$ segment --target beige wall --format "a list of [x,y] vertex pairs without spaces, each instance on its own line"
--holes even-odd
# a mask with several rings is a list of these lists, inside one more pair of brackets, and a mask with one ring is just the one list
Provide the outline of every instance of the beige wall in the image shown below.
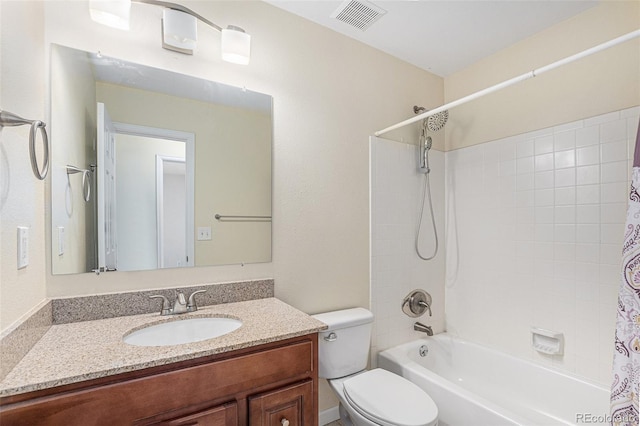
[[[446,130],[446,148],[450,150],[498,139],[634,106],[640,104],[640,40],[635,39],[474,101],[452,110]],[[599,5],[497,53],[445,79],[445,95],[447,103],[521,74],[551,63],[624,34],[640,28],[640,1],[603,1]]]
[[[0,128],[0,330],[3,331],[45,298],[45,182],[38,181],[32,174],[28,151],[29,126]],[[13,2],[1,1],[0,6],[0,56],[1,60],[0,77],[0,107],[26,118],[46,120],[45,86],[46,78],[43,39],[44,18],[41,4],[29,2]],[[17,270],[17,226],[29,227],[30,240],[29,267]]]
[[215,214],[228,215],[250,215],[267,216],[271,215],[272,207],[271,197],[272,193],[272,134],[271,115],[234,108],[219,108],[214,118],[209,118],[210,122],[215,122],[215,129],[210,139],[206,139],[204,144],[196,144],[196,226],[210,226],[212,230],[212,241],[196,241],[195,256],[196,266],[216,264],[234,264],[250,262],[270,262],[272,241],[271,236],[271,223],[267,221],[240,222],[218,221],[213,218]]

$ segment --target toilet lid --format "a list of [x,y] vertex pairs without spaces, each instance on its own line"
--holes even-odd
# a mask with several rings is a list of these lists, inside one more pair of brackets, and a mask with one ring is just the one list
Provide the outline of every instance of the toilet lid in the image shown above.
[[426,392],[413,383],[402,377],[380,368],[362,373],[347,380],[343,384],[345,397],[355,410],[368,419],[378,424],[388,426],[427,426],[432,424],[437,420],[438,412],[436,405]]

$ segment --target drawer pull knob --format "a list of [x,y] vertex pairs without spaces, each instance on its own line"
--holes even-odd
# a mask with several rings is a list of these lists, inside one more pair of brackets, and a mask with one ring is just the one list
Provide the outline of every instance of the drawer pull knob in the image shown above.
[[290,421],[285,418],[282,418],[281,423],[282,426],[289,426]]

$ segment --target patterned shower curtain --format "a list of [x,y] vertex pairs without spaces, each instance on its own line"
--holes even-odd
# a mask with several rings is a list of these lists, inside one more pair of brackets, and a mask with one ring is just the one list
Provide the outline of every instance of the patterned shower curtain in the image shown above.
[[640,360],[640,124],[636,139],[634,160],[622,256],[622,274],[619,292],[613,370],[613,380],[611,394],[611,424],[617,426],[639,426]]

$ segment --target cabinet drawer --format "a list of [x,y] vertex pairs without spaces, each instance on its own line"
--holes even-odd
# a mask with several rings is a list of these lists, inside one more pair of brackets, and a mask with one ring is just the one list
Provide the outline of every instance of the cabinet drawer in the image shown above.
[[159,426],[234,426],[238,424],[238,414],[237,403],[232,403],[216,407],[189,415],[156,424]]
[[315,419],[313,397],[313,385],[311,379],[304,382],[269,392],[249,398],[249,426],[310,426],[315,424]]
[[2,426],[19,425],[102,425],[123,424],[196,405],[202,405],[232,395],[245,394],[255,388],[314,374],[314,343],[307,340],[301,342],[248,354],[122,382],[52,395],[0,407],[0,422]]

